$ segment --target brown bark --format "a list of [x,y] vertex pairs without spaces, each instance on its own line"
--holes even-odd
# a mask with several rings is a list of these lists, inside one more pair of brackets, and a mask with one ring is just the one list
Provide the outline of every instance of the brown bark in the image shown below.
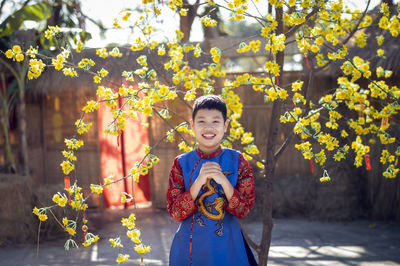
[[[281,101],[274,101],[269,126],[266,155],[266,171],[265,169],[266,179],[263,186],[262,212],[263,224],[261,242],[258,250],[259,265],[262,266],[267,265],[271,241],[271,236],[273,225],[272,213],[273,209],[273,186],[275,175],[276,162],[275,151],[279,136],[280,122],[279,118],[281,113],[282,103]],[[281,7],[276,10],[276,19],[278,22],[277,34],[283,33],[283,26],[282,19],[283,11]],[[282,69],[284,62],[284,52],[278,52],[277,54],[276,61]],[[284,81],[280,80],[280,84]]]
[[18,123],[19,138],[20,146],[20,152],[21,170],[21,174],[25,176],[29,176],[28,154],[28,150],[26,124],[26,113],[25,94],[24,87],[20,88],[19,89],[19,102],[17,107]]
[[191,28],[194,20],[197,15],[197,11],[199,6],[199,0],[197,0],[195,4],[191,5],[192,4],[189,4],[187,0],[183,0],[183,8],[184,8],[188,9],[187,14],[187,16],[180,16],[180,29],[184,34],[184,38],[183,36],[182,42],[185,43],[189,41]]

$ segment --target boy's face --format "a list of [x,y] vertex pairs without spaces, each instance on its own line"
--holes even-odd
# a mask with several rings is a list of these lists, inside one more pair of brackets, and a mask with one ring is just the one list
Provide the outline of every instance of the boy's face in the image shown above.
[[225,123],[221,112],[215,109],[201,109],[198,110],[194,119],[192,122],[192,128],[199,146],[200,150],[205,153],[209,154],[215,151],[219,146],[223,138],[228,126],[228,119]]

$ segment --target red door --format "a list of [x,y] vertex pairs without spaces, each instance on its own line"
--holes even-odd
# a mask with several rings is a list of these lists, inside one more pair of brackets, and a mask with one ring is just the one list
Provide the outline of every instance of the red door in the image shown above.
[[[140,161],[144,155],[143,144],[149,144],[148,131],[142,127],[141,123],[147,122],[147,118],[139,114],[139,120],[128,119],[126,128],[120,137],[114,136],[104,133],[104,131],[113,119],[112,114],[106,108],[104,103],[101,103],[98,110],[98,131],[100,147],[101,167],[101,177],[104,185],[104,179],[113,174],[116,180],[128,175],[130,169],[136,161]],[[122,192],[126,192],[132,195],[132,187],[135,203],[151,202],[149,175],[140,176],[140,183],[136,183],[130,178],[121,181],[104,188],[104,200],[106,208],[113,207],[120,207],[126,205],[121,202]]]

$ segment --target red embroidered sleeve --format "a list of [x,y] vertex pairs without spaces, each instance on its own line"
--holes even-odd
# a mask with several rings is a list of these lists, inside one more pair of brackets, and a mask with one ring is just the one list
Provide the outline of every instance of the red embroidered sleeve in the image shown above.
[[196,209],[196,208],[190,193],[190,190],[185,190],[183,174],[177,158],[175,158],[170,172],[169,179],[169,184],[167,194],[167,209],[172,218],[180,222],[184,220],[192,214]]
[[252,167],[246,159],[240,153],[239,160],[239,165],[238,180],[236,186],[235,186],[233,195],[228,204],[226,211],[239,218],[242,218],[248,214],[252,208],[254,204],[255,196],[255,186]]

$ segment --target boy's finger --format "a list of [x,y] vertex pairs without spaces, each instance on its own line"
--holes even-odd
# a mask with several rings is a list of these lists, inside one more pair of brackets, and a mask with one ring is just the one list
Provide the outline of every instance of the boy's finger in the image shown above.
[[218,163],[212,162],[207,162],[203,164],[203,167],[209,168],[213,168],[220,169],[220,165]]

